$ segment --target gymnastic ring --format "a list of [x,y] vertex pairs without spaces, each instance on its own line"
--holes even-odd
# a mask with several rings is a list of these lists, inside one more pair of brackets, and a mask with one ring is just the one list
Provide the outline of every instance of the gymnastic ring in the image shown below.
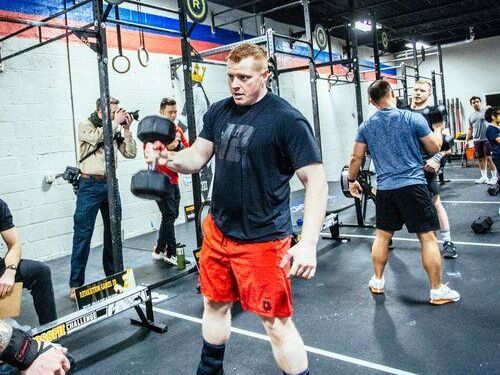
[[[120,74],[124,74],[128,72],[131,66],[130,61],[125,55],[119,54],[112,59],[112,66],[115,71]],[[126,68],[123,70],[121,70],[117,69],[116,64],[118,58],[120,58],[120,57],[125,59],[126,63]]]
[[327,77],[327,82],[332,86],[339,82],[338,81],[339,78],[334,72]]
[[[137,54],[140,65],[144,67],[147,67],[149,63],[149,53],[145,47],[143,46],[142,46],[137,50]],[[145,60],[145,61],[143,60],[144,58]]]

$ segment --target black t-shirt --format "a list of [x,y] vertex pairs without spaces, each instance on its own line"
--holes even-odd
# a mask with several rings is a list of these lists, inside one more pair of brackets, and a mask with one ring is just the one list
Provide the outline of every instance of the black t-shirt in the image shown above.
[[0,232],[1,232],[5,231],[14,227],[13,219],[10,211],[7,204],[2,200],[0,198]]
[[227,236],[243,242],[259,242],[283,238],[291,234],[292,228],[289,205],[290,186],[289,181],[297,169],[315,163],[321,163],[321,157],[310,125],[301,113],[283,99],[271,93],[267,93],[263,99],[251,106],[237,106],[232,98],[225,99],[212,105],[204,116],[204,126],[199,136],[214,143],[215,171],[212,199],[211,213],[218,228]]
[[[429,114],[427,113],[423,113],[423,112],[428,106],[421,109],[411,109],[411,107],[408,107],[408,109],[416,113],[420,113],[426,120],[431,130],[431,131],[435,131],[430,120]],[[425,150],[425,149],[421,144],[420,147],[422,155],[424,162],[433,156],[433,154],[431,154]],[[446,163],[446,159],[444,157],[441,161],[441,168],[442,166],[443,168]],[[425,172],[428,173],[430,172]]]

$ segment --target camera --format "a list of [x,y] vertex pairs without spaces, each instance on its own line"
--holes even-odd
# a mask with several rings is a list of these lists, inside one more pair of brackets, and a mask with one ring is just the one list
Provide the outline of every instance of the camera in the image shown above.
[[73,190],[76,195],[79,185],[79,183],[80,169],[76,167],[68,166],[67,166],[62,176],[63,179],[73,185]]
[[[139,121],[139,111],[141,110],[136,110],[132,112],[129,112],[125,110],[133,119],[137,121],[138,119]],[[125,121],[120,124],[121,125],[127,124],[126,123],[126,121]]]

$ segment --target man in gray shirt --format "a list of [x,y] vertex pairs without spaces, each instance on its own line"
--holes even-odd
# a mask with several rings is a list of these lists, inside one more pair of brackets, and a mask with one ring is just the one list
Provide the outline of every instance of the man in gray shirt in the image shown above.
[[442,264],[435,231],[439,228],[439,220],[426,183],[420,149],[420,144],[430,153],[439,153],[442,143],[442,123],[431,130],[425,118],[420,114],[396,108],[396,100],[394,92],[387,81],[377,80],[371,84],[368,90],[370,101],[378,110],[374,115],[360,125],[354,147],[348,175],[350,193],[359,199],[363,190],[357,180],[363,158],[368,149],[374,162],[377,178],[376,221],[376,237],[372,247],[372,259],[374,270],[374,275],[369,282],[369,288],[374,295],[384,293],[385,281],[383,274],[389,255],[388,246],[393,234],[405,225],[410,233],[416,233],[421,245],[423,267],[427,272],[431,287],[429,303],[437,305],[459,301],[460,294],[442,283]]
[[[479,160],[479,167],[482,177],[474,182],[480,184],[482,183],[496,184],[497,178],[497,171],[492,159],[490,145],[486,137],[486,129],[488,125],[484,117],[485,111],[482,107],[482,102],[480,98],[476,96],[470,98],[470,103],[474,110],[474,111],[469,117],[469,126],[466,138],[466,144],[472,137],[474,144],[474,157]],[[491,179],[488,179],[487,174],[487,168],[489,168],[491,172]]]

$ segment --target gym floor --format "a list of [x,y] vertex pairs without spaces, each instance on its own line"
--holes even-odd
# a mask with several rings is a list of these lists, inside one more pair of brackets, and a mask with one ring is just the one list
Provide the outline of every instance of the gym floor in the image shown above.
[[[420,252],[416,238],[404,230],[396,234],[395,245],[386,272],[386,296],[372,296],[366,285],[372,274],[370,254],[373,229],[341,228],[341,233],[351,235],[351,241],[341,244],[326,240],[320,240],[317,275],[312,281],[293,280],[295,307],[294,320],[307,346],[311,374],[371,374],[380,373],[403,374],[500,374],[499,283],[500,256],[499,199],[486,194],[486,185],[475,185],[473,181],[479,174],[477,167],[461,168],[458,161],[446,167],[446,178],[452,180],[443,187],[442,197],[450,219],[453,239],[460,255],[456,260],[443,260],[443,279],[462,295],[458,303],[437,307],[428,304],[429,288],[426,275],[421,265]],[[75,372],[82,374],[194,374],[201,349],[201,335],[202,297],[196,292],[197,274],[192,274],[156,291],[169,297],[155,306],[155,321],[168,325],[168,332],[159,334],[131,325],[128,319],[136,316],[133,309],[63,339],[61,343],[69,348],[76,361]],[[233,332],[226,351],[225,374],[281,374],[274,362],[269,344],[258,318],[249,313],[243,312],[237,304],[233,310]],[[150,253],[156,238],[156,232],[124,241],[124,264],[133,268],[137,282],[148,284],[176,274],[176,269],[151,260]],[[68,296],[69,256],[50,261],[59,316],[69,313],[75,309]],[[87,272],[87,281],[103,278],[100,247],[91,252]],[[469,225],[479,215],[489,215],[496,221],[490,233],[475,235]],[[176,226],[178,239],[191,249],[195,247],[193,222]],[[342,196],[337,182],[330,185],[329,209],[338,208],[351,202]],[[31,307],[31,297],[24,295],[22,316],[19,320],[21,324],[36,325],[37,320]],[[355,214],[353,208],[340,213],[340,222],[355,223]],[[291,207],[303,202],[303,191],[293,193]],[[373,217],[373,205],[369,203],[368,217]]]

